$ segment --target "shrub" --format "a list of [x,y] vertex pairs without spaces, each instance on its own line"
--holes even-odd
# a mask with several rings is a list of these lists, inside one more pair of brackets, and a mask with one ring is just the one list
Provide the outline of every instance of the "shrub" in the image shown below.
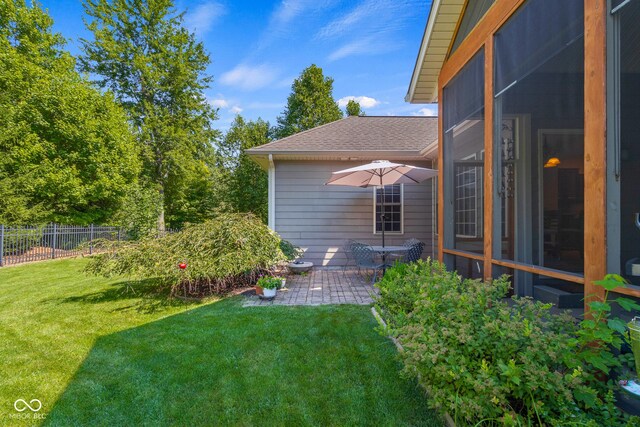
[[[91,273],[108,277],[122,275],[135,279],[157,278],[159,285],[171,286],[172,293],[182,293],[190,295],[221,294],[234,288],[254,282],[258,274],[273,267],[286,259],[280,248],[281,238],[252,214],[223,214],[214,220],[210,220],[200,224],[187,226],[181,231],[158,238],[145,238],[138,242],[126,242],[112,247],[105,253],[91,258],[86,270]],[[181,262],[187,265],[184,270],[177,267]]]
[[[550,312],[551,305],[522,298],[505,299],[510,285],[506,276],[494,281],[464,280],[456,274],[447,272],[442,264],[434,261],[420,261],[410,266],[399,265],[389,270],[379,285],[380,291],[377,306],[389,322],[387,332],[397,337],[404,349],[401,355],[405,366],[404,372],[417,378],[427,391],[432,405],[453,415],[458,425],[494,424],[507,425],[566,425],[580,423],[591,425],[614,425],[622,422],[622,416],[615,406],[610,387],[598,380],[598,371],[616,364],[610,361],[611,352],[610,343],[620,344],[606,332],[584,333],[585,326],[576,324],[568,314],[554,315]],[[610,341],[597,346],[597,351],[583,346],[586,339],[593,340],[596,334]]]

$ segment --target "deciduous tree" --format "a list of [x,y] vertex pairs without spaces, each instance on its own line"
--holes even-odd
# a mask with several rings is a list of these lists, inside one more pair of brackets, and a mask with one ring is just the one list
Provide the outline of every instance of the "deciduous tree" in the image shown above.
[[211,125],[217,113],[208,103],[203,92],[213,80],[205,72],[210,60],[203,46],[183,25],[183,14],[176,11],[172,0],[84,0],[88,29],[93,33],[93,40],[81,39],[83,54],[79,61],[83,70],[99,77],[98,84],[103,88],[111,90],[125,107],[141,147],[146,176],[156,187],[162,204],[158,217],[158,228],[164,229],[165,219],[174,226],[189,221],[197,221],[208,214],[206,200],[211,189],[210,181],[215,160],[212,142],[218,137],[218,132]]
[[102,223],[109,222],[120,208],[129,189],[136,180],[140,169],[139,157],[125,113],[110,93],[101,93],[75,71],[75,61],[64,49],[64,39],[52,30],[52,20],[36,3],[28,6],[24,0],[0,0],[0,144],[0,223],[31,223],[52,221],[77,224]]
[[364,111],[361,108],[360,104],[356,101],[352,99],[350,100],[349,100],[346,106],[346,112],[348,116],[361,116],[365,115]]
[[255,121],[246,121],[242,116],[238,115],[220,145],[220,157],[223,161],[226,173],[224,177],[225,187],[221,192],[222,204],[225,208],[238,212],[252,212],[262,219],[266,223],[267,221],[268,207],[267,174],[246,154],[245,150],[270,142],[271,129],[269,123],[259,118]]

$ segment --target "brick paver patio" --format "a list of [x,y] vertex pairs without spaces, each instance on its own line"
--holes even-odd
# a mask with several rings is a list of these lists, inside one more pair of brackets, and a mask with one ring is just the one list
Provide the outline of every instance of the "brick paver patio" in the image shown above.
[[366,279],[361,277],[355,270],[349,270],[345,272],[341,269],[331,269],[314,267],[311,272],[304,275],[291,274],[287,276],[286,287],[278,291],[276,297],[272,300],[263,300],[255,295],[247,296],[243,306],[286,305],[310,305],[333,304],[352,304],[367,305],[373,302],[372,296],[377,290]]

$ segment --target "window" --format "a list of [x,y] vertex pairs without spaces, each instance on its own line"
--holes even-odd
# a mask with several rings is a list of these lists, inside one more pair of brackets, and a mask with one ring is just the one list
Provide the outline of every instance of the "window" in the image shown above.
[[[385,216],[385,233],[403,233],[403,188],[402,184],[384,186]],[[376,188],[374,190],[375,206],[374,221],[376,234],[382,232],[382,222],[381,218],[383,190]]]
[[[483,206],[482,195],[483,183],[482,168],[478,166],[471,166],[463,164],[455,164],[455,191],[456,219],[455,223],[456,233],[456,237],[462,237],[473,238],[480,237],[478,224],[482,223],[482,216]],[[477,155],[473,154],[462,160],[476,160]]]

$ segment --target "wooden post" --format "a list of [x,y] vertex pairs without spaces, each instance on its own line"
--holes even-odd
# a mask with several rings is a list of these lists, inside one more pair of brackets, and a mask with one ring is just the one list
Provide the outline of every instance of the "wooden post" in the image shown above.
[[484,95],[485,109],[484,136],[485,155],[484,162],[484,269],[484,278],[487,280],[492,279],[493,237],[493,223],[494,153],[493,145],[494,141],[493,134],[494,125],[493,108],[494,104],[493,89],[493,51],[494,53],[493,33],[487,37],[484,47],[485,60],[484,69],[485,92]]
[[443,111],[443,101],[442,97],[443,93],[443,85],[439,84],[438,87],[438,178],[437,182],[438,188],[438,202],[437,206],[438,214],[438,221],[437,225],[438,237],[438,259],[440,262],[444,262],[444,252],[443,254],[445,236],[444,235],[444,166],[443,154],[444,152],[444,134]]
[[585,312],[591,300],[604,298],[604,290],[594,285],[593,281],[602,279],[606,272],[607,253],[606,248],[606,101],[606,38],[607,0],[584,0],[584,148],[584,276]]

